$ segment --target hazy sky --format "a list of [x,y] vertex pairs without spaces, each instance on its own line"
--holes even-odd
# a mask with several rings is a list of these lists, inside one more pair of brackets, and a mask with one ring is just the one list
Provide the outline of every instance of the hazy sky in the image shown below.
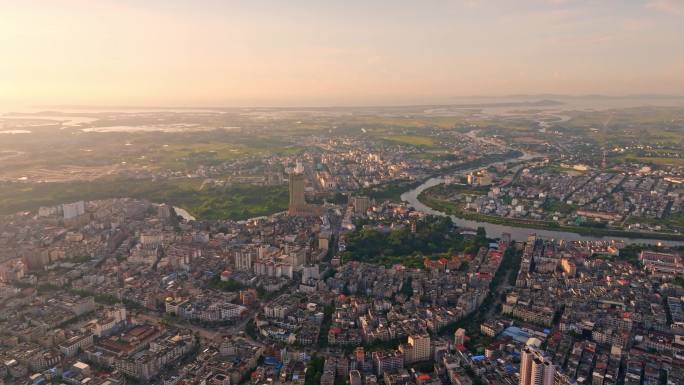
[[205,1],[155,0],[48,0],[0,0],[0,103],[152,105],[346,105],[447,102],[457,96],[525,93],[618,94],[651,93],[684,94],[684,0],[338,0]]

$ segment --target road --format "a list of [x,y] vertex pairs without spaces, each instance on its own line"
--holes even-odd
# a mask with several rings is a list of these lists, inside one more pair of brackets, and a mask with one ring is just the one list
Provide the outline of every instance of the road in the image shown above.
[[517,274],[518,272],[512,270],[514,269],[509,269],[506,274],[501,283],[496,287],[492,293],[494,300],[493,304],[488,310],[486,314],[485,319],[492,319],[494,316],[499,304],[503,302],[501,297],[503,293],[507,292],[512,286],[508,284],[509,280],[511,274]]
[[[215,339],[221,334],[219,330],[212,330],[188,323],[172,322],[173,325],[182,328],[186,328],[198,333],[202,338],[211,339]],[[158,324],[164,320],[163,316],[156,313],[149,311],[151,312],[141,312],[136,314],[134,318],[140,321],[146,321],[154,324]]]
[[[209,327],[203,327],[186,321],[180,322],[172,322],[173,325],[177,327],[189,329],[199,334],[201,338],[211,340],[218,340],[223,335],[236,335],[245,330],[247,324],[262,308],[250,309],[248,315],[242,318],[237,324],[225,326]],[[156,324],[162,322],[164,319],[163,315],[150,311],[142,312],[135,315],[136,319]],[[245,333],[242,337],[251,343],[261,346],[263,346],[263,344],[253,339]]]

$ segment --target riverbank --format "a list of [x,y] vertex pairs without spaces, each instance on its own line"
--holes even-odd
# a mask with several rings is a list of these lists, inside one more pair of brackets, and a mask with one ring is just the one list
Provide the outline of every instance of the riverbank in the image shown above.
[[489,167],[498,163],[504,163],[521,159],[526,156],[523,152],[512,149],[504,153],[491,155],[474,160],[466,162],[450,167],[439,170],[431,175],[431,177],[439,177],[454,172],[461,172]]
[[649,233],[600,228],[572,226],[566,226],[560,225],[554,222],[507,218],[498,216],[487,215],[461,210],[456,204],[430,197],[428,188],[418,194],[417,198],[420,202],[434,210],[466,220],[473,221],[490,223],[500,225],[524,228],[556,231],[569,232],[582,235],[648,239],[659,240],[680,241],[684,242],[684,234],[662,233]]
[[[674,234],[674,237],[669,236],[654,238],[652,233],[638,233],[589,228],[588,229],[580,228],[581,233],[572,228],[566,230],[560,226],[554,227],[550,225],[537,225],[533,227],[529,223],[525,225],[509,224],[504,221],[500,223],[493,222],[497,219],[507,219],[505,218],[493,218],[489,221],[485,220],[461,218],[432,208],[428,205],[420,201],[419,196],[425,189],[444,183],[441,176],[451,172],[466,172],[480,168],[496,165],[533,159],[539,155],[528,153],[522,153],[511,148],[507,148],[508,155],[519,155],[505,160],[491,158],[481,159],[482,163],[478,163],[477,167],[470,165],[446,171],[440,170],[417,187],[401,194],[401,200],[406,202],[417,210],[434,215],[445,215],[451,217],[456,226],[472,228],[484,227],[488,234],[498,234],[509,233],[514,241],[526,241],[531,228],[536,229],[535,233],[541,237],[552,239],[562,239],[570,241],[588,240],[599,241],[619,240],[629,244],[638,244],[645,245],[652,244],[656,241],[666,246],[679,247],[684,246],[684,235]],[[471,131],[468,135],[475,138],[475,131]]]
[[[450,216],[455,225],[461,227],[474,228],[481,227],[485,228],[486,232],[493,235],[506,233],[511,235],[512,240],[524,242],[527,238],[531,231],[529,227],[514,226],[460,218],[454,215],[450,215],[441,211],[433,209],[419,200],[418,195],[423,191],[431,187],[444,183],[444,180],[440,178],[430,178],[414,189],[408,191],[401,195],[402,201],[406,202],[417,210],[433,215]],[[622,234],[618,235],[606,235],[598,234],[593,231],[589,234],[584,235],[569,231],[565,231],[547,228],[540,228],[533,232],[539,237],[551,239],[563,239],[569,241],[606,241],[617,240],[622,241],[626,244],[649,245],[655,244],[656,242],[669,247],[680,247],[684,246],[684,241],[680,240],[658,240],[649,236],[652,234],[645,234],[646,238],[639,238],[627,237]]]

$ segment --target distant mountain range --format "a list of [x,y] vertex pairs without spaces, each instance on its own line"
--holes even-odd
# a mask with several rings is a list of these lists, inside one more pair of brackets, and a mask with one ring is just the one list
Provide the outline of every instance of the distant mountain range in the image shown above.
[[[641,94],[619,95],[609,95],[595,94],[575,95],[553,94],[515,94],[511,95],[498,97],[494,96],[490,98],[500,98],[507,99],[505,98],[520,99],[684,99],[684,95],[653,94]],[[484,98],[489,98],[485,96]]]
[[[579,95],[541,93],[543,94],[527,94],[464,96],[456,96],[439,103],[425,103],[362,105],[301,106],[297,107],[292,106],[252,107],[230,107],[212,106],[202,107],[180,106],[124,106],[70,105],[46,105],[36,107],[49,110],[74,109],[91,112],[136,111],[140,110],[189,112],[196,111],[250,111],[307,110],[316,111],[337,109],[342,110],[402,110],[414,108],[475,108],[518,107],[551,107],[566,104],[566,102],[584,100],[637,100],[642,101],[649,100],[684,100],[684,95],[650,94],[613,95],[589,94]],[[50,115],[57,112],[50,111]]]

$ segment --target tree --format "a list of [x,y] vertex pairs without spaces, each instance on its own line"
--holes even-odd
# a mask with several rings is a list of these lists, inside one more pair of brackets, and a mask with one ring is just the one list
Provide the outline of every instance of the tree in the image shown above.
[[401,288],[400,293],[406,295],[404,296],[411,297],[413,294],[412,282],[412,278],[410,275],[403,283],[402,287]]
[[305,385],[319,385],[322,374],[325,361],[324,357],[313,356],[305,372]]
[[488,246],[488,242],[485,228],[483,227],[478,227],[477,230],[475,240],[475,244],[478,250],[481,247],[486,247]]

